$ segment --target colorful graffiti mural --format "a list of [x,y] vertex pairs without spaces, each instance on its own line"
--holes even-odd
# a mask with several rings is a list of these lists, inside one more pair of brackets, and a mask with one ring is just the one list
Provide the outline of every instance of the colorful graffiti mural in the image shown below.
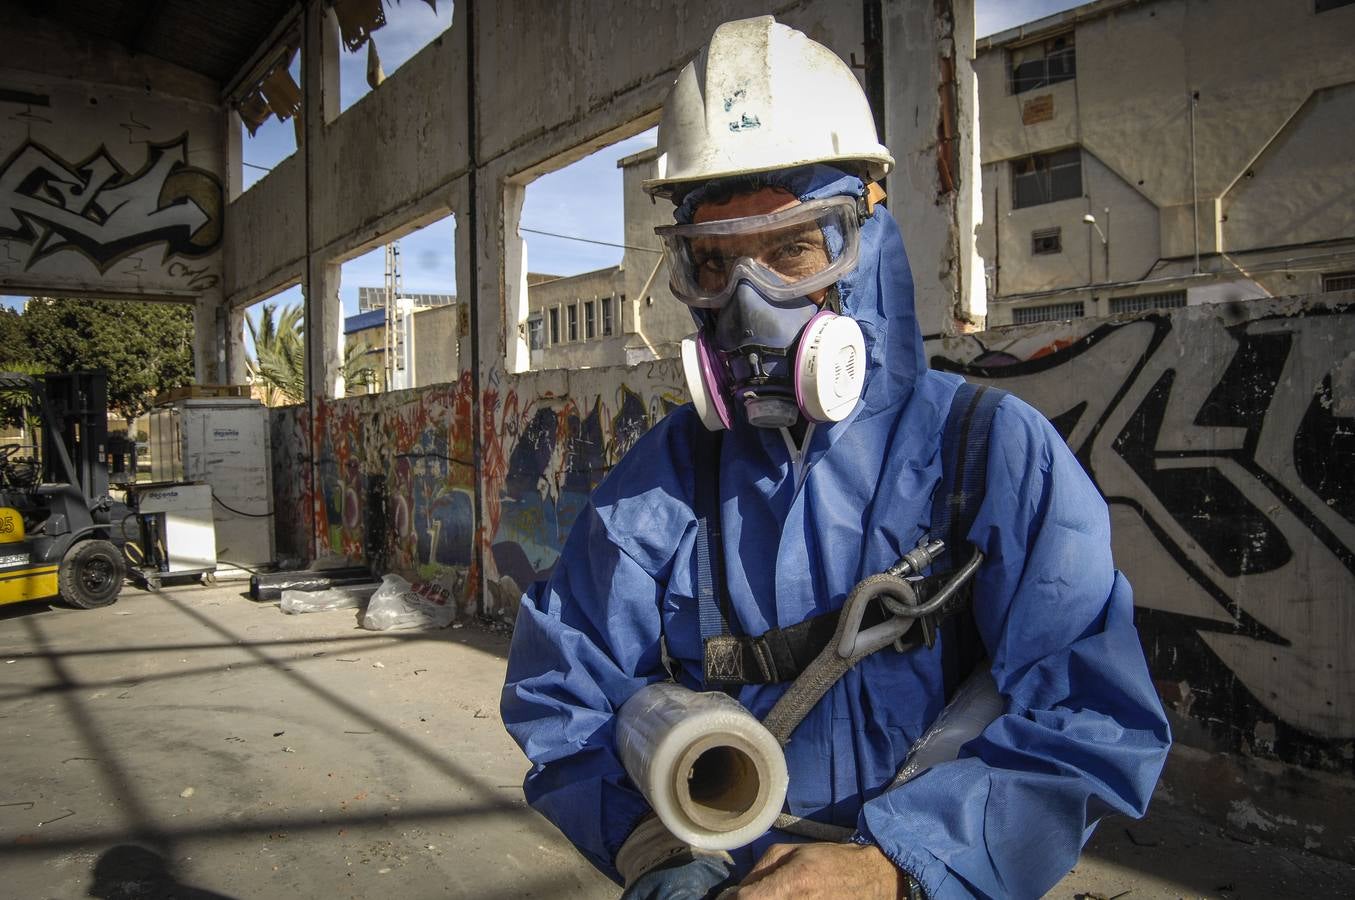
[[[603,370],[570,376],[563,391],[545,386],[549,378],[493,376],[481,396],[481,457],[486,516],[481,533],[475,533],[475,469],[471,436],[471,375],[465,370],[456,384],[319,403],[313,429],[304,406],[275,411],[273,427],[279,554],[309,558],[312,520],[323,552],[442,585],[466,612],[478,608],[475,541],[484,552],[487,613],[511,615],[523,588],[552,569],[569,527],[595,485],[656,419],[681,402],[680,370],[672,363],[655,363],[633,370]],[[309,452],[312,432],[319,452]]]
[[[27,248],[22,268],[27,269],[48,256],[68,250],[80,252],[103,274],[119,261],[148,248],[163,245],[164,255],[194,258],[213,252],[221,242],[223,197],[222,183],[215,174],[188,164],[188,136],[186,132],[170,142],[146,144],[146,159],[139,170],[129,173],[102,144],[83,160],[71,163],[32,139],[24,142],[0,166],[0,239]],[[182,266],[174,275],[188,278],[197,290],[216,285],[217,275]]]
[[1202,725],[1223,747],[1334,770],[1353,771],[1351,738],[1355,737],[1355,660],[1351,654],[1355,569],[1355,307],[1268,301],[1191,309],[1124,322],[1085,322],[970,336],[932,344],[932,365],[1010,389],[1043,411],[1071,446],[1110,504],[1117,562],[1134,584],[1140,633],[1163,695],[1181,712]]

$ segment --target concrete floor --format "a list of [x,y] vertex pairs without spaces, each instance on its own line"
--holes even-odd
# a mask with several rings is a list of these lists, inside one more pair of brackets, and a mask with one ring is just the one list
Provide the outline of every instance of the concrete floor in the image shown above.
[[[358,630],[354,609],[287,617],[273,604],[254,604],[235,583],[212,587],[182,586],[151,595],[130,586],[112,608],[82,612],[35,603],[0,608],[0,690],[5,786],[0,792],[0,896],[28,898],[107,898],[426,897],[616,897],[616,888],[592,870],[552,828],[523,804],[519,785],[527,764],[502,728],[496,712],[508,638],[476,625],[430,633],[379,634]],[[1105,822],[1078,866],[1049,896],[1090,898],[1355,896],[1355,868],[1304,853],[1239,843],[1159,798],[1147,822]]]

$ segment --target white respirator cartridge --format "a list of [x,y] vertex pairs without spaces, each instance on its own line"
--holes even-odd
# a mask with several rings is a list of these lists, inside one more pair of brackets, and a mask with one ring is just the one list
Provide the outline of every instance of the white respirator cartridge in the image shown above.
[[643,687],[622,706],[616,726],[616,739],[623,766],[673,836],[693,847],[706,850],[731,850],[747,845],[767,831],[782,810],[789,780],[782,748],[770,732],[731,696],[717,692],[697,693],[668,681]]

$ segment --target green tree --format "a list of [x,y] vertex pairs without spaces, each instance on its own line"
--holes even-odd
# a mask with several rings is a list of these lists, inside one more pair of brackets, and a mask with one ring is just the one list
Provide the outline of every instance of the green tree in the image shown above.
[[47,371],[105,370],[108,375],[108,400],[110,408],[130,421],[148,410],[158,392],[193,382],[193,316],[191,307],[182,304],[34,297],[28,301],[23,317],[35,361],[45,366]]
[[[305,344],[303,307],[295,304],[279,309],[276,304],[266,302],[261,305],[257,319],[246,313],[246,323],[254,349],[254,355],[246,360],[251,383],[262,386],[265,404],[270,406],[301,403],[305,400]],[[376,372],[366,361],[367,350],[364,346],[346,346],[340,363],[347,393],[351,394],[376,383]]]
[[[0,308],[0,372],[14,372],[33,375],[42,369],[34,362],[31,342],[22,316],[12,309]],[[0,427],[27,428],[28,408],[32,399],[28,391],[0,391]]]

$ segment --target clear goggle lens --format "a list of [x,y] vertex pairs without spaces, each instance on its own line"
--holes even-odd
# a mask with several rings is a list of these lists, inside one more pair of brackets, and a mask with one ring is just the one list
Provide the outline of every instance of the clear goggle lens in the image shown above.
[[803,203],[776,213],[696,224],[659,227],[654,230],[663,240],[673,294],[689,306],[717,309],[726,303],[740,280],[752,280],[771,301],[795,301],[834,283],[854,268],[859,257],[859,203],[851,197],[835,197]]

